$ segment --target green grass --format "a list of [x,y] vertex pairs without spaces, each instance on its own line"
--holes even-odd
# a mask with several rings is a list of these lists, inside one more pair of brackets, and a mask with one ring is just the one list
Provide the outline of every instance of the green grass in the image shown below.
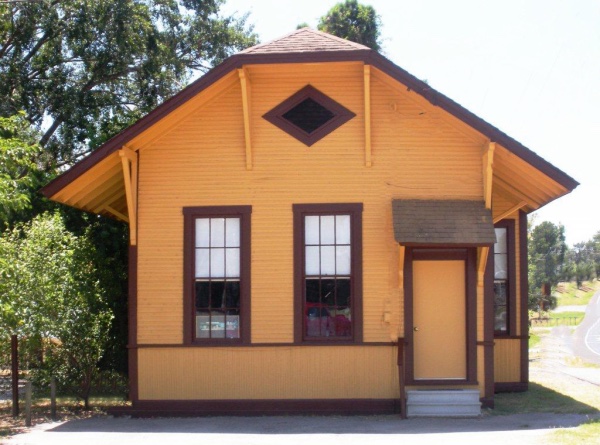
[[545,443],[552,444],[570,445],[591,444],[600,444],[600,419],[592,420],[574,429],[564,429],[553,432],[547,439]]
[[596,280],[588,281],[583,282],[583,287],[590,287],[592,290],[586,292],[580,289],[577,289],[576,282],[561,283],[565,290],[564,294],[556,292],[554,294],[557,298],[557,302],[558,306],[571,305],[587,305],[592,297],[600,288],[600,281]]
[[540,336],[533,333],[530,333],[529,342],[529,350],[539,344],[541,340]]
[[566,312],[553,312],[550,314],[550,318],[554,319],[575,318],[583,318],[586,312],[582,311],[568,311]]
[[556,391],[550,388],[537,383],[529,382],[529,391],[520,393],[501,393],[495,395],[495,407],[492,411],[492,415],[502,415],[537,412],[546,413],[573,414],[598,414],[598,408],[588,405]]

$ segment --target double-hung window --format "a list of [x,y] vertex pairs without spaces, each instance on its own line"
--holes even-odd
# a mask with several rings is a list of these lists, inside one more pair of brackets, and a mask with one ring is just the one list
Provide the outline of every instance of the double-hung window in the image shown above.
[[515,266],[514,247],[514,221],[510,220],[498,222],[495,227],[496,239],[494,246],[494,330],[496,335],[510,335],[515,328],[516,316],[514,306],[516,302]]
[[186,318],[184,338],[187,342],[199,342],[232,343],[249,341],[250,244],[250,214],[251,210],[249,206],[237,206],[233,207],[196,207],[184,208],[185,256],[185,292]]
[[295,324],[295,342],[326,341],[349,341],[358,342],[362,340],[362,308],[361,304],[362,282],[362,204],[305,204],[293,206],[294,214]]

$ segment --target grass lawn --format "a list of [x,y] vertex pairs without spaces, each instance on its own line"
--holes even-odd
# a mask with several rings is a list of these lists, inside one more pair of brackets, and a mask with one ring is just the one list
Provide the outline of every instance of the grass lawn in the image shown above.
[[557,303],[559,306],[570,305],[587,305],[592,297],[600,288],[600,281],[596,280],[588,281],[583,282],[582,289],[578,289],[575,282],[566,283],[562,283],[558,286],[564,290],[562,293],[556,291],[554,294],[557,298]]
[[600,420],[591,420],[589,422],[574,429],[567,429],[554,432],[550,437],[548,444],[576,445],[585,444],[600,444]]

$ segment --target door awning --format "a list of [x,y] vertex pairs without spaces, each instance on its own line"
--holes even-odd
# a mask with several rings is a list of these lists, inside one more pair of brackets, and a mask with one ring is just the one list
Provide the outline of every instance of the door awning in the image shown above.
[[393,225],[395,238],[398,243],[407,246],[492,246],[496,241],[491,210],[486,208],[483,201],[459,200],[399,200],[392,200]]

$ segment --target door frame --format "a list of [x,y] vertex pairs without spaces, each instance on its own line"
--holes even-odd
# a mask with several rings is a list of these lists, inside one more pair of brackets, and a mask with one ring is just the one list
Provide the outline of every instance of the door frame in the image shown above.
[[[404,309],[404,316],[406,352],[405,381],[407,385],[454,385],[477,384],[477,356],[476,339],[477,329],[476,308],[477,300],[476,277],[476,248],[453,248],[407,247],[404,266],[404,286],[405,290]],[[465,260],[465,273],[466,343],[466,379],[440,379],[414,380],[414,321],[413,312],[414,308],[413,299],[413,261],[436,261],[448,260]]]

